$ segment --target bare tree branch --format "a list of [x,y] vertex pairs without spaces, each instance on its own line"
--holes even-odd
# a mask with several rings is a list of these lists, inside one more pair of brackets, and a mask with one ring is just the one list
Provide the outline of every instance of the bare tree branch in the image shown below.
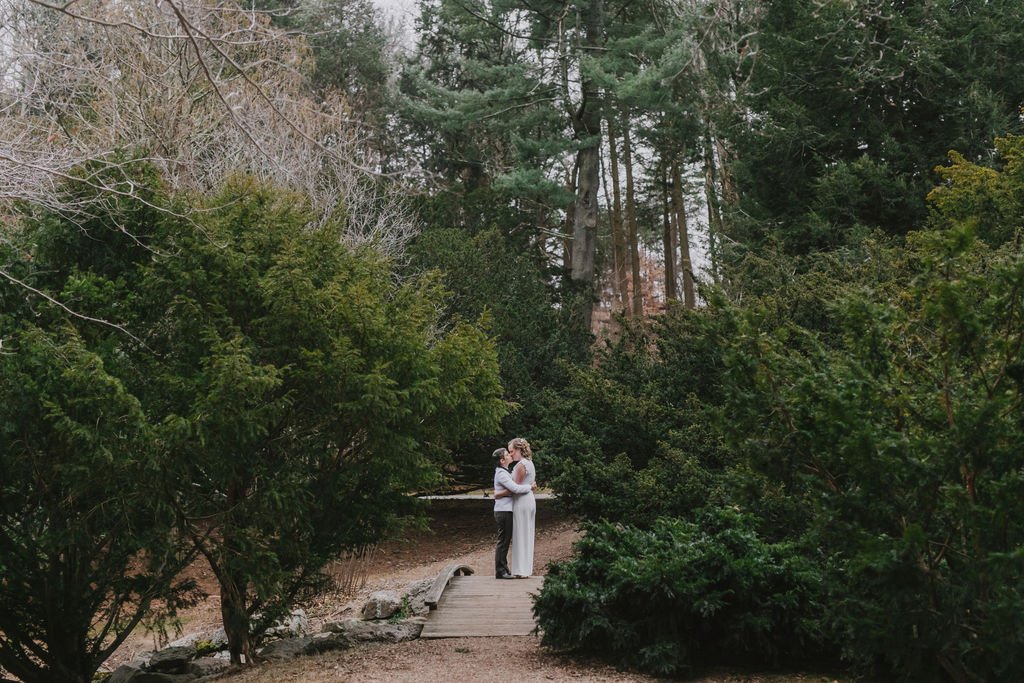
[[[312,56],[303,36],[273,27],[269,13],[242,8],[230,0],[79,0],[56,4],[45,0],[6,0],[0,6],[0,221],[13,220],[13,202],[22,201],[72,213],[78,210],[55,190],[78,169],[144,161],[160,169],[173,193],[211,190],[232,174],[244,173],[308,194],[322,221],[331,218],[345,202],[344,216],[353,224],[353,241],[388,244],[388,251],[400,249],[412,231],[411,221],[399,218],[396,202],[382,202],[379,190],[366,190],[382,175],[380,162],[370,150],[369,132],[349,116],[349,104],[337,97],[314,101],[306,90],[305,76]],[[367,218],[353,219],[352,205],[384,210],[392,222],[390,237],[382,224],[367,232]],[[94,188],[139,197],[137,189],[128,183]],[[355,197],[360,192],[371,192],[369,200]]]
[[124,334],[133,340],[144,346],[144,342],[122,326],[103,319],[93,317],[76,312],[66,305],[44,292],[15,277],[0,267],[0,276],[9,281],[35,294],[61,309],[73,317],[86,321],[113,328]]

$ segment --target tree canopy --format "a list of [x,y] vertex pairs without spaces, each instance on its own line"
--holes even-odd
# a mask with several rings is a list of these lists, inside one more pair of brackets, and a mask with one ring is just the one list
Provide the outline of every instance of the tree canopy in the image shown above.
[[[442,324],[437,315],[446,294],[430,277],[399,279],[383,256],[343,245],[341,223],[318,224],[304,198],[240,177],[178,218],[129,197],[88,226],[47,212],[29,221],[24,232],[23,280],[38,296],[6,286],[6,342],[4,462],[12,476],[5,480],[4,567],[22,580],[4,595],[14,604],[38,605],[51,620],[58,603],[45,597],[51,562],[75,562],[76,584],[54,587],[68,592],[63,612],[82,618],[60,622],[74,640],[88,643],[90,659],[57,638],[54,630],[23,623],[13,609],[4,645],[78,655],[78,661],[40,658],[37,677],[90,675],[115,645],[106,630],[121,637],[135,624],[125,622],[123,602],[143,616],[149,599],[174,597],[168,586],[183,562],[198,554],[209,563],[220,585],[221,605],[234,661],[251,655],[253,640],[293,605],[324,585],[323,567],[341,552],[374,543],[416,513],[414,493],[438,480],[451,443],[494,428],[504,412],[494,347],[481,326],[468,322]],[[30,308],[43,309],[54,322],[23,322]],[[118,227],[149,218],[159,226],[140,224],[129,240]],[[115,623],[97,634],[92,629],[96,612]],[[50,303],[57,299],[75,303],[77,317]],[[137,565],[140,556],[152,557],[154,577]],[[34,542],[34,533],[51,544],[48,556]]]
[[[801,2],[797,0],[586,0],[422,0],[406,41],[364,0],[189,0],[52,3],[25,0],[0,7],[0,463],[11,476],[0,481],[0,668],[25,680],[86,677],[142,618],[158,624],[194,596],[175,570],[198,554],[214,569],[234,661],[252,653],[264,627],[318,589],[322,568],[340,551],[376,541],[416,514],[416,491],[488,482],[489,452],[515,435],[531,438],[542,479],[587,527],[577,557],[552,569],[536,607],[546,642],[668,675],[685,674],[734,654],[763,667],[780,658],[847,663],[859,673],[916,680],[1024,679],[1020,654],[1020,480],[1022,142],[1022,5],[1009,0]],[[651,616],[686,613],[687,618],[655,630]],[[69,614],[61,632],[51,627],[54,609]]]

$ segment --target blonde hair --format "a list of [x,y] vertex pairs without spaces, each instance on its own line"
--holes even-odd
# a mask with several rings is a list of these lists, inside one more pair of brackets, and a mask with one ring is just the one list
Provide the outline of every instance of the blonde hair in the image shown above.
[[522,453],[523,457],[532,460],[532,455],[533,455],[531,447],[528,441],[523,438],[518,437],[511,440],[508,445],[508,450],[511,451],[517,447]]

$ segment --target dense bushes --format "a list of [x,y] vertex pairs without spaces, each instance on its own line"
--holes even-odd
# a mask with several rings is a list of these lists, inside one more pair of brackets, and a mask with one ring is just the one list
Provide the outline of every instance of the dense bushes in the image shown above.
[[0,536],[0,667],[26,683],[58,683],[84,680],[103,663],[145,617],[157,622],[191,600],[193,583],[178,576],[193,556],[175,531],[173,506],[159,495],[160,452],[155,447],[154,431],[138,402],[108,370],[101,355],[90,351],[71,325],[57,326],[49,332],[29,323],[18,329],[0,314],[0,333],[9,352],[0,353]]
[[[1024,662],[1017,645],[1024,636],[1024,387],[1024,258],[1019,231],[1024,139],[1012,138],[998,142],[1006,164],[1002,169],[981,169],[958,158],[943,174],[947,183],[933,193],[933,223],[902,241],[866,240],[852,249],[790,261],[750,258],[746,266],[756,277],[741,306],[714,295],[705,310],[671,312],[655,326],[652,343],[636,345],[628,339],[582,377],[560,424],[549,424],[553,479],[570,507],[588,519],[635,525],[637,529],[594,526],[574,563],[559,568],[537,604],[547,643],[601,652],[655,671],[673,671],[714,660],[722,642],[743,653],[788,640],[798,625],[862,671],[909,680],[1023,680]],[[698,576],[734,578],[737,631],[683,630],[667,613],[663,615],[666,638],[647,618],[672,592],[676,613],[687,614],[716,588],[696,585]],[[776,594],[744,576],[770,577],[780,561],[758,545],[787,550],[789,580],[804,588],[809,599],[773,602],[779,618],[759,619],[761,604],[746,598]],[[756,538],[709,565],[691,542],[700,529],[726,546],[720,528],[733,506],[744,513],[728,524]],[[622,558],[660,553],[659,580]],[[627,584],[639,612],[626,611],[609,596]],[[635,420],[636,406],[653,406],[650,420]],[[621,648],[628,644],[642,654],[631,660]],[[749,615],[763,630],[740,628]]]
[[[730,321],[721,316],[667,315],[653,322],[652,327],[627,326],[619,343],[605,350],[595,366],[573,368],[570,382],[550,404],[537,430],[543,434],[541,457],[544,477],[558,490],[560,503],[586,519],[606,519],[647,527],[661,515],[684,516],[714,500],[724,503],[731,500],[713,476],[735,465],[722,445],[715,402],[720,387],[721,351],[707,346]],[[544,453],[559,455],[548,459]]]
[[545,645],[597,654],[658,674],[677,675],[689,671],[693,666],[725,660],[750,664],[796,663],[822,650],[816,624],[822,580],[815,564],[786,543],[768,543],[757,535],[752,517],[729,509],[707,509],[692,522],[661,518],[648,530],[602,522],[590,525],[573,561],[552,566],[534,609],[544,627],[542,641]]
[[[323,568],[341,552],[374,543],[415,515],[418,501],[408,493],[436,482],[448,445],[478,431],[494,431],[505,412],[493,342],[475,322],[438,320],[446,294],[433,277],[398,277],[393,265],[375,251],[344,247],[341,223],[316,224],[302,197],[240,177],[177,213],[149,210],[149,203],[126,196],[103,204],[89,219],[41,210],[27,216],[13,246],[0,248],[28,288],[0,281],[0,473],[0,666],[27,681],[85,681],[154,603],[173,611],[190,587],[173,583],[177,570],[197,553],[207,561],[219,584],[221,612],[233,661],[250,660],[258,640],[272,622],[325,585]],[[93,193],[94,183],[68,183],[67,193]]]

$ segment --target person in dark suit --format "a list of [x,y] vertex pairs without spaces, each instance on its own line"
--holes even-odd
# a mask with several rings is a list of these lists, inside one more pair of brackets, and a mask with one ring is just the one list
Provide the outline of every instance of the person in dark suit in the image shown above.
[[509,466],[512,462],[512,457],[507,449],[499,448],[494,451],[493,456],[497,460],[494,477],[494,516],[497,527],[497,537],[495,551],[495,574],[497,579],[509,579],[514,578],[509,571],[508,554],[513,534],[513,495],[529,493],[533,488],[529,485],[516,483],[509,472]]

